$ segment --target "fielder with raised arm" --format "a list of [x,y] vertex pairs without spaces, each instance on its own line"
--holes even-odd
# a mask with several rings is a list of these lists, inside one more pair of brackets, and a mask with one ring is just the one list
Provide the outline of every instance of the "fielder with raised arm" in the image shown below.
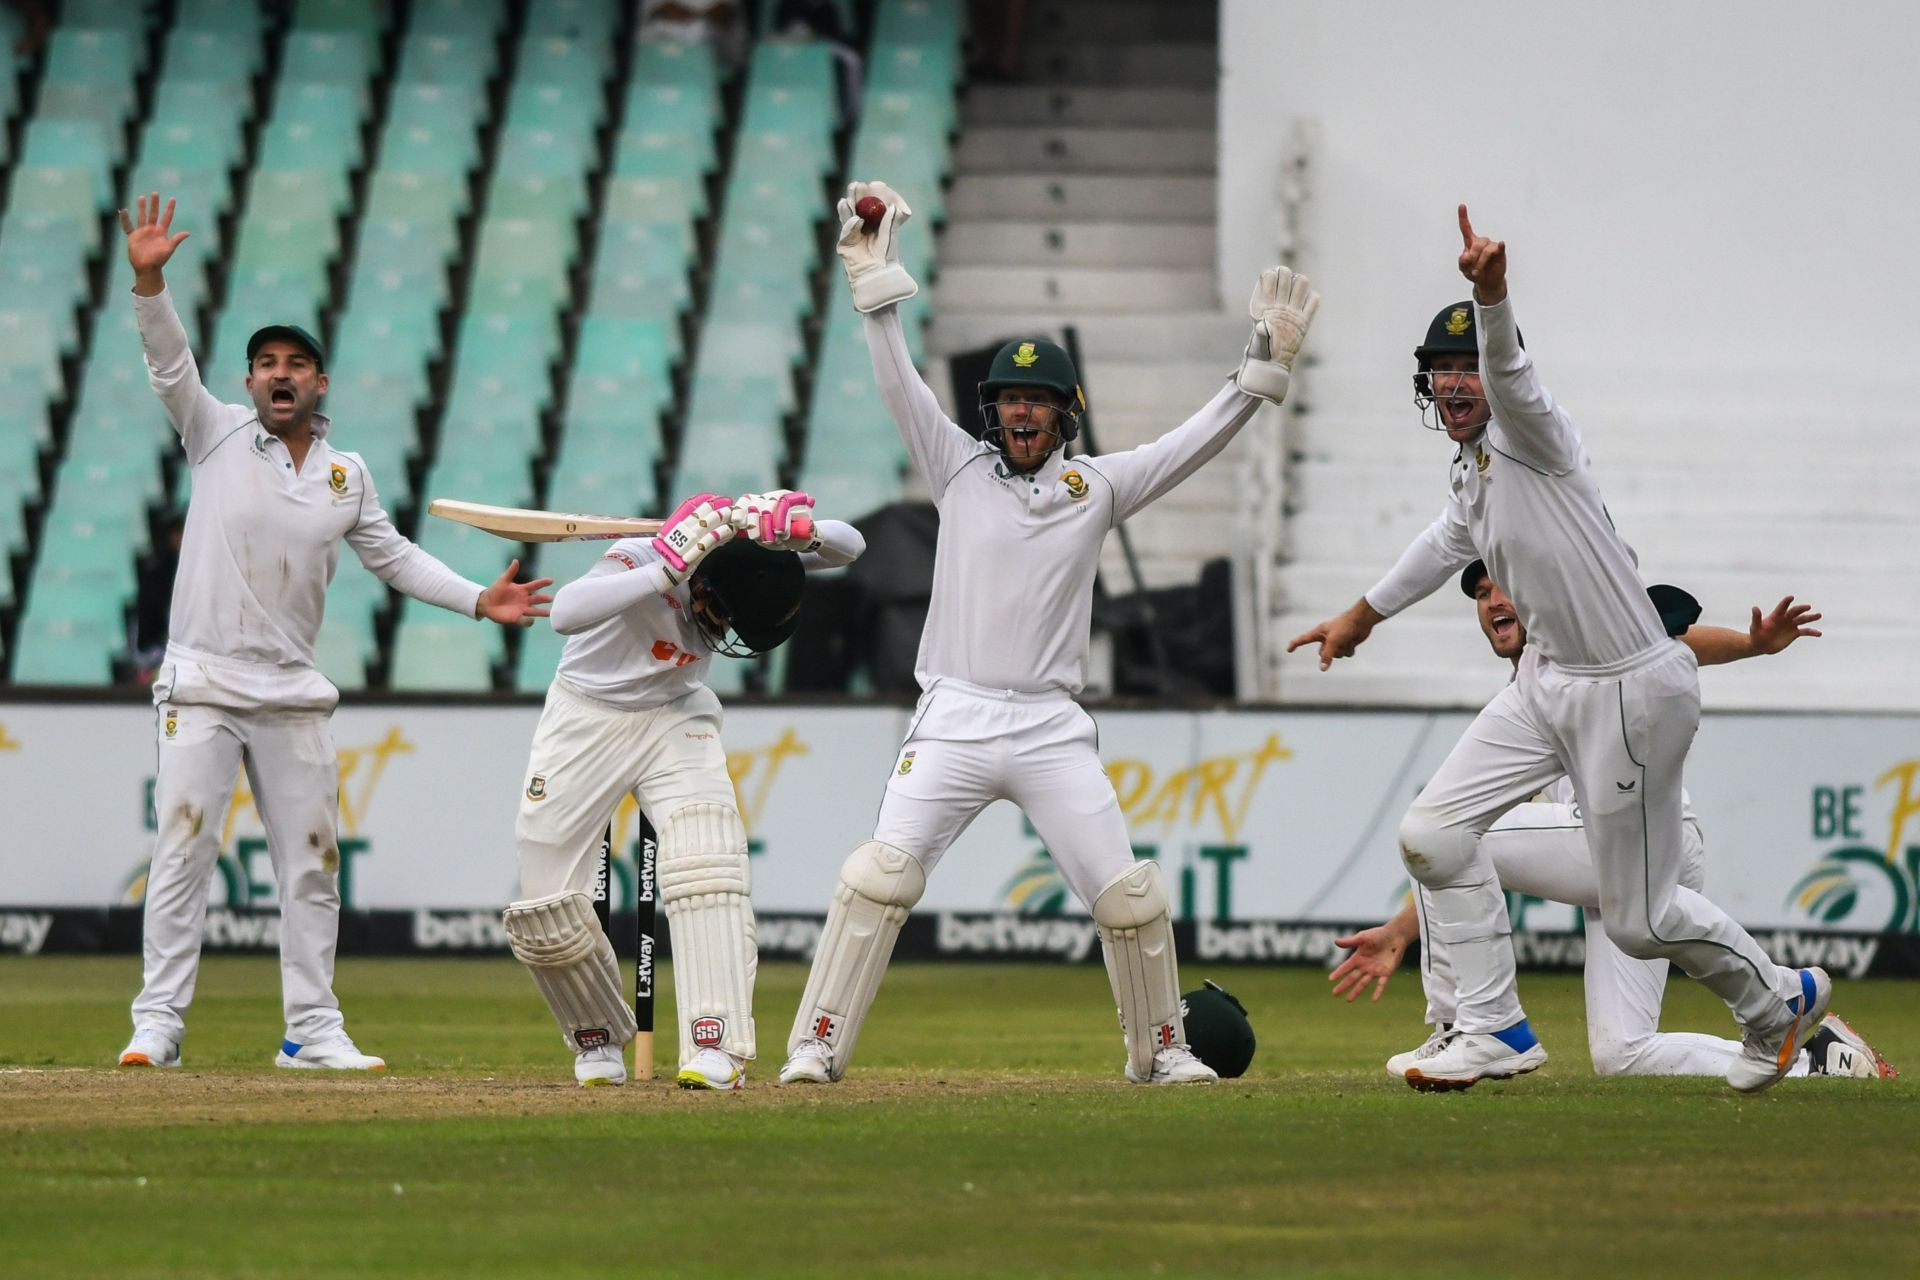
[[[978,441],[945,417],[911,363],[898,306],[918,290],[899,260],[897,238],[911,211],[884,183],[853,183],[839,206],[841,255],[865,329],[880,393],[940,513],[930,607],[915,667],[922,694],[887,787],[873,836],[845,860],[791,1036],[782,1083],[838,1081],[845,1072],[903,922],[944,852],[984,807],[1001,798],[1019,804],[1098,930],[1127,1045],[1126,1077],[1141,1084],[1215,1080],[1186,1046],[1168,895],[1156,864],[1134,860],[1120,805],[1098,758],[1095,723],[1073,700],[1084,684],[1093,586],[1101,545],[1111,528],[1169,491],[1223,449],[1264,401],[1278,403],[1288,391],[1291,365],[1319,302],[1304,279],[1281,267],[1264,273],[1253,295],[1254,336],[1235,376],[1189,421],[1140,448],[1107,456],[1065,457],[1085,405],[1071,361],[1056,344],[1038,339],[1008,343],[979,387],[983,434]],[[854,206],[869,195],[887,205],[874,230],[867,231]]]
[[[1590,1057],[1598,1075],[1724,1075],[1742,1049],[1741,1042],[1704,1034],[1658,1030],[1670,962],[1628,956],[1607,937],[1593,864],[1571,782],[1562,776],[1533,800],[1508,811],[1482,838],[1503,890],[1581,908],[1585,935],[1585,997]],[[1390,1057],[1385,1069],[1397,1078],[1450,1034],[1457,1020],[1458,992],[1448,945],[1429,928],[1431,912],[1426,889],[1415,882],[1407,905],[1388,922],[1336,941],[1352,950],[1330,974],[1334,992],[1352,1002],[1372,984],[1376,1002],[1415,937],[1421,939],[1421,977],[1432,1035],[1420,1048]],[[1787,597],[1765,616],[1755,606],[1748,631],[1693,625],[1700,609],[1692,597],[1673,588],[1650,588],[1664,625],[1706,666],[1781,652],[1802,636],[1818,636],[1819,614]],[[1888,1077],[1894,1074],[1870,1044],[1834,1013],[1829,1013],[1788,1075]],[[1513,605],[1476,560],[1460,575],[1461,590],[1476,602],[1478,621],[1495,654],[1518,666],[1527,638]],[[1704,886],[1704,847],[1697,821],[1682,791],[1685,855],[1680,882],[1696,892]]]
[[314,647],[342,539],[370,571],[403,593],[465,616],[509,624],[544,613],[546,580],[516,583],[517,561],[487,588],[463,578],[396,532],[360,457],[330,445],[330,420],[314,411],[327,386],[323,351],[311,335],[294,326],[270,325],[251,336],[247,350],[250,405],[225,405],[204,387],[161,271],[188,233],[169,231],[175,205],[154,193],[120,214],[134,276],[134,302],[152,384],[181,439],[193,485],[170,614],[170,639],[153,689],[157,715],[156,840],[145,893],[143,989],[132,1006],[134,1034],[120,1065],[178,1067],[185,1012],[193,997],[211,878],[229,804],[242,766],[251,783],[279,890],[285,1037],[275,1064],[292,1068],[381,1069],[383,1060],[360,1052],[347,1035],[332,984],[338,926],[338,767],[328,722],[339,692],[314,666]]
[[1629,957],[1671,960],[1723,998],[1744,1030],[1743,1053],[1728,1066],[1727,1080],[1743,1092],[1764,1089],[1784,1076],[1825,1015],[1832,988],[1825,971],[1776,966],[1743,928],[1681,879],[1687,861],[1680,774],[1700,716],[1697,665],[1693,652],[1669,637],[1641,581],[1633,554],[1612,526],[1577,428],[1544,387],[1522,343],[1508,298],[1506,245],[1476,234],[1461,204],[1459,269],[1473,285],[1473,300],[1441,311],[1417,353],[1416,400],[1456,445],[1446,508],[1385,576],[1347,611],[1292,640],[1288,650],[1317,643],[1322,670],[1354,651],[1380,622],[1429,594],[1477,557],[1510,595],[1530,641],[1513,682],[1482,711],[1404,816],[1399,838],[1408,874],[1428,892],[1432,931],[1449,947],[1460,992],[1456,1027],[1408,1066],[1404,1078],[1417,1089],[1450,1089],[1533,1071],[1547,1058],[1519,1004],[1505,898],[1483,837],[1499,817],[1565,773],[1583,813],[1607,934]]
[[778,489],[731,500],[704,493],[683,501],[656,537],[617,541],[586,574],[557,591],[551,625],[568,637],[534,739],[515,829],[524,898],[505,911],[507,937],[556,1016],[582,1086],[621,1084],[626,1078],[623,1048],[636,1029],[612,946],[595,916],[591,896],[602,830],[624,795],[633,794],[658,834],[658,888],[672,929],[681,1087],[738,1090],[757,1047],[751,1005],[757,957],[746,835],[721,739],[722,706],[703,681],[713,654],[748,657],[782,645],[797,627],[806,570],[842,566],[861,555],[865,541],[849,524],[813,520],[810,496]]

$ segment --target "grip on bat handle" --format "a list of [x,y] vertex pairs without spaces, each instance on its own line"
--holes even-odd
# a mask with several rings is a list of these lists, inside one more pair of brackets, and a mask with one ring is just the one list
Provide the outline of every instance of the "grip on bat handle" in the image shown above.
[[796,515],[789,522],[788,530],[790,538],[799,541],[812,541],[815,535],[815,526],[810,517],[803,515]]

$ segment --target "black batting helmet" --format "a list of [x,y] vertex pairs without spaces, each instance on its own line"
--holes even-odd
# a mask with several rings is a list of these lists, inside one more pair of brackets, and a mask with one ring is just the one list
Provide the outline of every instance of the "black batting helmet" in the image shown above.
[[694,615],[715,652],[741,658],[767,652],[786,642],[797,628],[806,576],[797,554],[763,547],[749,539],[736,537],[708,554],[694,573],[693,584],[717,619]]
[[1186,993],[1183,998],[1185,1008],[1184,1023],[1189,1048],[1202,1062],[1223,1078],[1234,1078],[1244,1074],[1255,1054],[1256,1038],[1244,1008],[1232,994],[1211,980],[1206,980],[1202,988]]

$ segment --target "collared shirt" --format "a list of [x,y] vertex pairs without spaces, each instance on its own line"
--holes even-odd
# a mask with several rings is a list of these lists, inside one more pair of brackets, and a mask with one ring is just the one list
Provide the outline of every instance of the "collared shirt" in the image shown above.
[[940,515],[931,601],[916,664],[916,677],[923,690],[943,676],[994,689],[1076,695],[1085,685],[1093,590],[1102,543],[1112,528],[1169,491],[1226,447],[1262,402],[1244,393],[1231,381],[1192,418],[1153,441],[1126,452],[1069,458],[1058,450],[1031,474],[1011,473],[1001,453],[969,435],[942,413],[934,396],[914,370],[896,305],[865,316],[865,330],[879,390],[914,464],[926,480]]
[[330,446],[328,419],[315,415],[312,442],[298,470],[285,444],[262,426],[254,407],[223,403],[203,386],[169,292],[133,298],[151,381],[184,445],[192,488],[170,614],[169,657],[210,658],[219,662],[290,668],[290,679],[310,685],[315,643],[341,540],[346,539],[370,571],[410,596],[473,618],[481,590],[400,535],[383,509],[361,457]]

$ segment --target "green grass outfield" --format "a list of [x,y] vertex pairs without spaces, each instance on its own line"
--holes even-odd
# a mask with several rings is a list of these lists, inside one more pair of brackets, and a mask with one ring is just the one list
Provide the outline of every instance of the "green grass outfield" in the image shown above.
[[[1759,1097],[1737,1097],[1719,1080],[1597,1080],[1588,1067],[1577,978],[1523,974],[1529,1012],[1555,1056],[1536,1076],[1455,1095],[1417,1095],[1381,1073],[1383,1057],[1422,1039],[1416,983],[1403,975],[1378,1006],[1348,1007],[1327,997],[1324,973],[1303,969],[1219,970],[1251,1010],[1262,1046],[1249,1077],[1213,1088],[1143,1089],[1120,1082],[1121,1046],[1099,968],[901,965],[888,979],[850,1081],[828,1089],[772,1086],[803,972],[790,964],[761,970],[761,1063],[743,1094],[687,1094],[670,1085],[671,1031],[660,1041],[663,1079],[622,1089],[578,1090],[557,1033],[524,972],[506,959],[346,960],[338,978],[352,1033],[393,1068],[372,1078],[273,1070],[280,1027],[275,963],[222,957],[206,963],[181,1072],[114,1071],[139,962],[128,957],[0,959],[0,1275],[27,1276],[548,1276],[701,1277],[1288,1275],[1359,1277],[1886,1275],[1910,1272],[1920,1225],[1920,1071],[1898,1081],[1790,1081]],[[1920,983],[1844,983],[1835,1002],[1895,1060],[1920,1068]],[[1667,1028],[1723,1031],[1730,1024],[1711,996],[1683,981],[1670,989]]]

